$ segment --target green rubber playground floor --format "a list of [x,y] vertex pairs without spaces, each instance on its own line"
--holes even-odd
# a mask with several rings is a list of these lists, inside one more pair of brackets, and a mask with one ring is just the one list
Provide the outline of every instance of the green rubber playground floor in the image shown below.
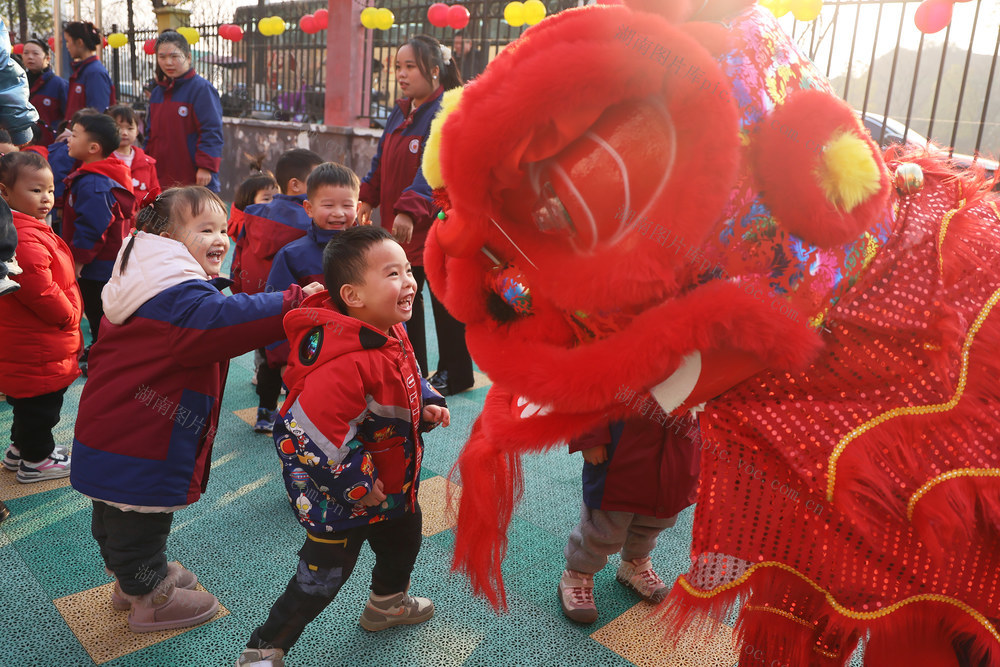
[[[242,417],[252,414],[258,402],[251,383],[253,356],[246,355],[231,362],[207,494],[200,501],[176,514],[167,554],[196,573],[202,585],[218,597],[226,612],[205,625],[182,631],[137,636],[127,630],[126,613],[112,611],[108,598],[111,584],[90,533],[90,502],[62,481],[17,485],[12,472],[0,472],[0,495],[13,515],[0,526],[0,571],[5,573],[0,608],[0,667],[66,667],[105,664],[117,667],[232,666],[249,636],[293,574],[304,535],[287,500],[280,477],[280,468],[270,437],[256,434]],[[434,600],[437,615],[427,623],[370,634],[358,626],[374,557],[366,547],[354,574],[333,604],[308,628],[285,661],[292,667],[429,665],[678,665],[731,667],[737,661],[728,631],[669,651],[648,617],[650,607],[615,581],[616,556],[597,578],[598,623],[579,627],[562,616],[555,590],[564,564],[561,550],[579,514],[581,457],[558,449],[525,460],[525,496],[513,519],[509,552],[504,567],[510,611],[498,616],[485,601],[473,597],[463,576],[449,572],[454,534],[444,510],[445,481],[482,406],[489,380],[480,375],[475,389],[449,399],[453,425],[427,435],[420,501],[425,512],[425,536],[410,591]],[[692,508],[687,509],[674,528],[665,532],[654,555],[655,568],[667,582],[687,570]],[[83,381],[81,377],[69,388],[55,435],[59,444],[70,444]],[[0,402],[1,452],[11,423],[11,407]],[[429,336],[431,368],[436,367],[435,337]],[[432,314],[427,307],[428,331],[432,331]]]

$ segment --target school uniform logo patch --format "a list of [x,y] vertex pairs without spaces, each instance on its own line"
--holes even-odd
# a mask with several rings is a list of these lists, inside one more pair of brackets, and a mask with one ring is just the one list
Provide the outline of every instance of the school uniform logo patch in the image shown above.
[[420,143],[419,139],[415,138],[409,142],[409,149],[411,153],[416,154],[419,152],[420,147]]
[[52,100],[48,98],[44,98],[43,101],[43,105],[46,106],[51,106],[52,102]]
[[75,92],[78,93],[78,94],[83,92],[83,88],[82,85],[76,85],[75,88]]
[[180,106],[178,110],[178,114],[182,117],[187,117],[189,113],[188,107],[184,106]]

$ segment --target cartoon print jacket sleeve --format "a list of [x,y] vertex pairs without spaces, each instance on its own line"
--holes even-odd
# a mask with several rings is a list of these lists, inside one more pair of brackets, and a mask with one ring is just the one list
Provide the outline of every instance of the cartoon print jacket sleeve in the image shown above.
[[370,455],[356,437],[358,425],[363,421],[368,412],[360,371],[354,363],[328,362],[325,367],[309,375],[305,380],[305,386],[289,410],[285,419],[297,441],[298,458],[305,471],[317,485],[328,487],[330,495],[343,505],[352,506],[369,493],[378,477]]
[[74,259],[84,264],[90,263],[104,247],[109,227],[114,218],[113,207],[116,198],[105,188],[95,189],[88,187],[80,187],[75,184],[72,192],[73,202],[72,206],[78,216],[75,222],[73,237],[69,243]]
[[223,144],[222,115],[221,99],[210,86],[204,85],[193,100],[194,114],[200,126],[194,159],[197,168],[203,168],[215,173],[219,173]]
[[191,367],[224,361],[264,346],[284,336],[282,317],[303,300],[302,289],[296,284],[283,293],[239,294],[226,297],[210,281],[194,281],[198,284],[183,283],[175,289],[184,289],[173,303],[171,317],[172,326],[169,342],[171,353],[179,364]]

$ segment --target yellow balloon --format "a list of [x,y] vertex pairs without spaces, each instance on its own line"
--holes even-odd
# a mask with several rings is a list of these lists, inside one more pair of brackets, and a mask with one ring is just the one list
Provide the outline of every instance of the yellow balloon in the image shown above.
[[823,0],[792,0],[791,10],[795,18],[800,21],[807,22],[815,20],[820,13],[823,4]]
[[112,33],[107,36],[108,45],[113,48],[120,48],[124,46],[129,42],[126,35],[122,33]]
[[361,22],[364,28],[371,30],[377,29],[379,10],[374,7],[367,7],[361,11],[360,18]]
[[507,4],[504,9],[504,20],[513,27],[518,27],[526,23],[526,16],[525,5],[521,2],[516,0]]
[[282,34],[285,30],[285,22],[283,18],[276,16],[271,17],[272,23],[272,35],[278,35]]
[[197,30],[189,27],[182,27],[178,29],[178,32],[184,36],[188,44],[193,44],[197,43],[200,39],[200,35]]
[[376,23],[376,27],[381,30],[389,30],[394,24],[394,15],[392,11],[386,8],[381,8],[377,10]]
[[270,35],[270,28],[271,26],[269,18],[261,18],[258,23],[258,32],[262,35],[266,36]]
[[769,8],[776,17],[780,18],[789,12],[791,8],[791,0],[773,0]]
[[545,18],[546,12],[546,6],[539,0],[526,0],[523,4],[524,18],[524,22],[530,25],[535,25]]

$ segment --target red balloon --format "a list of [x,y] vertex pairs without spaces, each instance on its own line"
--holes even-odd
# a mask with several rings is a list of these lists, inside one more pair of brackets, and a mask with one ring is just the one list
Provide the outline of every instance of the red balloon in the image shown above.
[[54,37],[50,37],[47,41],[48,45],[49,45],[50,49],[55,49],[55,39]]
[[449,8],[446,4],[439,2],[430,5],[427,14],[428,20],[434,27],[446,27],[449,22]]
[[220,37],[224,39],[229,39],[228,34],[229,36],[229,24],[219,24],[217,32]]
[[12,53],[15,54],[22,54],[24,50],[24,45],[22,44],[15,44],[12,48]]
[[313,34],[319,31],[316,25],[315,17],[311,14],[308,14],[300,18],[299,25],[300,29],[307,34]]
[[925,0],[917,9],[914,18],[915,25],[920,31],[926,34],[932,34],[938,32],[946,27],[952,19],[953,7],[953,0]]
[[460,30],[464,28],[468,25],[470,18],[470,12],[466,7],[459,5],[453,5],[448,10],[448,25],[455,30]]
[[328,9],[319,9],[313,15],[315,19],[318,31],[326,30],[328,27]]
[[232,30],[230,39],[234,42],[239,42],[243,39],[244,33],[243,29],[239,25],[234,25]]
[[156,39],[149,39],[144,42],[143,46],[143,50],[146,54],[151,55],[155,55],[155,47]]
[[108,42],[106,37],[102,37],[102,45],[103,47],[107,47],[108,46]]

